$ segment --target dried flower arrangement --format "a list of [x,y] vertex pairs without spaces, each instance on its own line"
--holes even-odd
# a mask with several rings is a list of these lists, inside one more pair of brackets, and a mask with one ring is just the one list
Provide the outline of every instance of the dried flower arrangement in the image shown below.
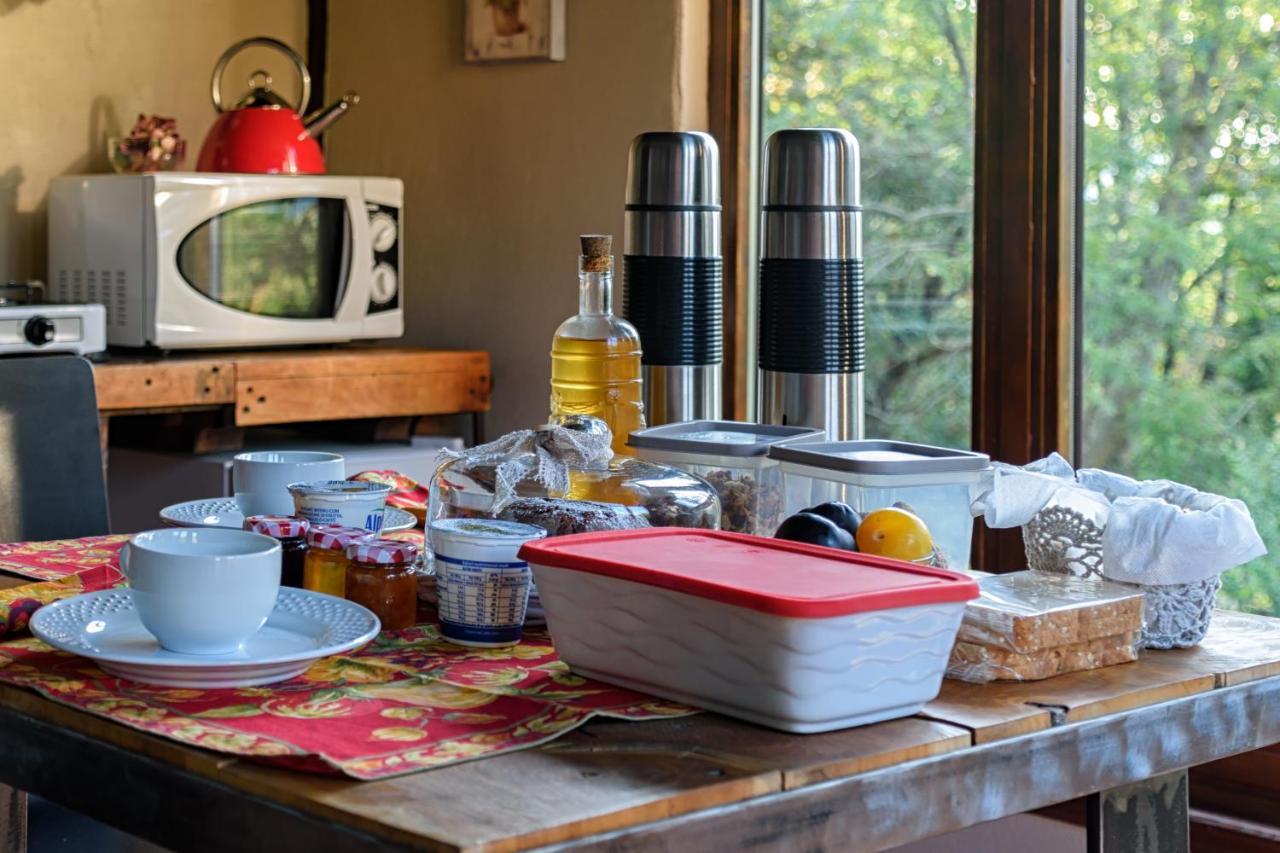
[[112,166],[118,173],[138,173],[173,169],[181,162],[185,154],[186,143],[177,132],[175,119],[152,115],[140,114],[128,136],[110,138],[108,148],[108,156]]

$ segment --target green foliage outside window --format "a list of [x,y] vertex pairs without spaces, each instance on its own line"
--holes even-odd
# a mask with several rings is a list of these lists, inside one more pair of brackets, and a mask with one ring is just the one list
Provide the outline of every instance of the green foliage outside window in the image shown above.
[[[1280,291],[1280,22],[1264,2],[1098,0],[1085,4],[1084,171],[1083,463],[1146,478],[1170,478],[1248,502],[1266,542],[1280,549]],[[868,301],[868,434],[965,446],[969,442],[973,173],[973,69],[976,3],[966,0],[767,0],[763,105],[765,132],[784,127],[835,125],[852,129],[862,145]],[[1258,612],[1280,613],[1279,552],[1224,576],[1224,604]]]

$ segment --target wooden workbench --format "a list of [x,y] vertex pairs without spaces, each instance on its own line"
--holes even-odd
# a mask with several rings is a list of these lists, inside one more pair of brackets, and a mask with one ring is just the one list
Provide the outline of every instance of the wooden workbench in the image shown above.
[[239,427],[350,419],[387,418],[483,412],[489,410],[491,383],[490,359],[485,351],[458,351],[389,347],[354,346],[335,348],[135,356],[114,354],[94,368],[99,411],[105,420],[112,416],[223,409],[227,425]]
[[[1146,846],[1113,845],[1122,849],[1177,850],[1186,826],[1187,767],[1280,742],[1280,620],[1220,612],[1207,639],[1197,649],[1144,653],[1140,662],[1025,684],[971,685],[946,681],[939,697],[915,717],[819,735],[788,735],[710,714],[648,723],[594,721],[546,746],[376,782],[358,782],[273,769],[147,735],[13,688],[0,687],[0,779],[177,850],[392,850],[503,851],[530,848],[640,850],[795,850],[880,849],[1098,792],[1105,826],[1164,809],[1168,821],[1142,826]],[[1146,791],[1145,810],[1125,807]]]

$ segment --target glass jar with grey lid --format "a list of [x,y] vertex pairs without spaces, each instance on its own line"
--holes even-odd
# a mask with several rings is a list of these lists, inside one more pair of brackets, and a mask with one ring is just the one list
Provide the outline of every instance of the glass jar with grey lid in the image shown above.
[[893,440],[862,440],[781,445],[771,448],[769,457],[781,463],[786,515],[826,502],[840,501],[860,513],[893,506],[909,509],[923,520],[950,567],[968,568],[973,527],[972,502],[986,487],[992,475],[990,460],[986,454]]
[[632,433],[627,444],[644,461],[670,465],[706,480],[716,491],[720,500],[720,530],[771,536],[784,516],[784,498],[779,463],[767,456],[771,447],[782,444],[822,441],[824,431],[816,428],[756,424],[730,421],[696,420],[647,428]]

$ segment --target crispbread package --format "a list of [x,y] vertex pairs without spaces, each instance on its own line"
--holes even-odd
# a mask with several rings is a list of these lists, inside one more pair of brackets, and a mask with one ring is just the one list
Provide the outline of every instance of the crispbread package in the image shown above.
[[1019,653],[975,643],[957,642],[953,647],[946,672],[948,678],[974,682],[1039,680],[1070,672],[1095,669],[1138,660],[1141,632],[1131,632],[1111,637],[1098,638],[1027,653]]
[[1115,637],[1141,631],[1143,626],[1143,593],[1134,587],[1099,580],[1034,571],[1023,571],[979,579],[981,596],[967,605],[956,641],[1024,654],[1069,646],[1097,639]]

